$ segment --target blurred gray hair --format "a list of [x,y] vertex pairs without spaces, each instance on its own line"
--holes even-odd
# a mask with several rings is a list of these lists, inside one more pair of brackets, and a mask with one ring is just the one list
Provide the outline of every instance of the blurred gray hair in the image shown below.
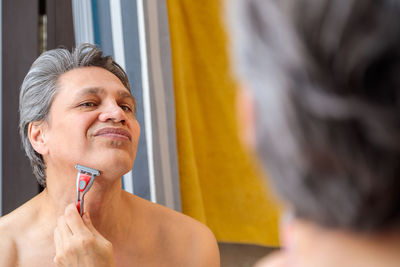
[[345,228],[360,231],[376,231],[390,228],[400,229],[400,112],[400,2],[389,0],[233,0],[229,2],[230,12],[230,28],[232,32],[234,65],[239,76],[252,92],[255,107],[257,148],[260,161],[266,168],[280,196],[291,204],[296,216],[308,219],[329,227]]
[[19,110],[20,114],[19,131],[23,147],[31,163],[33,172],[41,186],[46,187],[46,167],[42,156],[33,149],[28,136],[29,124],[35,122],[41,122],[47,118],[50,110],[51,105],[59,89],[57,83],[60,76],[65,73],[71,70],[84,67],[95,66],[103,68],[116,75],[125,87],[130,91],[130,87],[127,76],[123,69],[115,62],[111,56],[104,56],[102,50],[91,44],[82,44],[71,52],[66,49],[62,48],[47,51],[43,53],[35,60],[27,74],[20,88],[20,93]]

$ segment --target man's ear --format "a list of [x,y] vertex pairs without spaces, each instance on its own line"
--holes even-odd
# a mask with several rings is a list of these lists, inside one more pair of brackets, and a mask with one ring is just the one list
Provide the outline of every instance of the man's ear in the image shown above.
[[43,121],[36,121],[30,123],[28,129],[28,137],[32,146],[36,152],[37,152],[42,155],[46,155],[48,152],[47,141],[46,137],[47,123]]
[[256,142],[255,116],[255,110],[253,96],[250,90],[243,85],[242,84],[238,91],[236,105],[236,109],[239,126],[239,137],[241,141],[244,146],[251,150],[255,150]]

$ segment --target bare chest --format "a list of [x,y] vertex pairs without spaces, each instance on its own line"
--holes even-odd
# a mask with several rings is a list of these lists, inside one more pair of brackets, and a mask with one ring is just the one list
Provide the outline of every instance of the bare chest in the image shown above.
[[16,266],[23,267],[37,267],[41,266],[46,267],[50,267],[54,266],[53,261],[55,254],[55,247],[53,243],[48,240],[37,238],[30,239],[28,238],[22,238],[18,243],[18,265]]

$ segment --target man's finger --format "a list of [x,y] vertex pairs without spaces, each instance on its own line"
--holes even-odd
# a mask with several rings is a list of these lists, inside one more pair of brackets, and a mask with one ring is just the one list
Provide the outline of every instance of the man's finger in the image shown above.
[[71,204],[66,207],[65,211],[64,216],[66,223],[71,230],[71,231],[73,235],[78,234],[85,234],[89,231],[85,225],[77,209],[74,205],[75,204]]
[[56,249],[56,253],[63,250],[63,240],[60,232],[57,226],[54,231],[54,241]]
[[69,239],[72,235],[72,231],[71,230],[67,224],[65,220],[64,216],[62,216],[57,219],[57,227],[62,239],[65,240]]

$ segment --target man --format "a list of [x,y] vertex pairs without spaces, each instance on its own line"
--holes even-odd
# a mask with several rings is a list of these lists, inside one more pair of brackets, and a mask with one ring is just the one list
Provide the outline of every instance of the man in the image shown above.
[[336,266],[400,266],[400,47],[400,1],[375,0],[237,0],[230,19],[232,30],[235,65],[244,85],[241,95],[240,112],[244,113],[248,144],[253,144],[259,155],[260,161],[268,170],[277,190],[288,210],[282,229],[282,242],[284,249],[257,266],[321,266],[325,267]]
[[[101,51],[94,46],[86,44],[78,47],[71,53],[64,49],[56,49],[43,53],[33,64],[22,85],[20,95],[20,131],[23,144],[39,183],[45,187],[43,192],[0,220],[0,266],[190,266],[219,266],[219,254],[214,236],[205,226],[182,214],[127,193],[121,189],[121,176],[129,171],[134,162],[140,131],[140,127],[135,117],[135,99],[131,94],[128,80],[125,73],[112,58],[103,56]],[[79,164],[100,170],[100,174],[86,196],[83,218],[78,212],[74,204],[76,194],[75,179],[77,172],[75,164]]]

